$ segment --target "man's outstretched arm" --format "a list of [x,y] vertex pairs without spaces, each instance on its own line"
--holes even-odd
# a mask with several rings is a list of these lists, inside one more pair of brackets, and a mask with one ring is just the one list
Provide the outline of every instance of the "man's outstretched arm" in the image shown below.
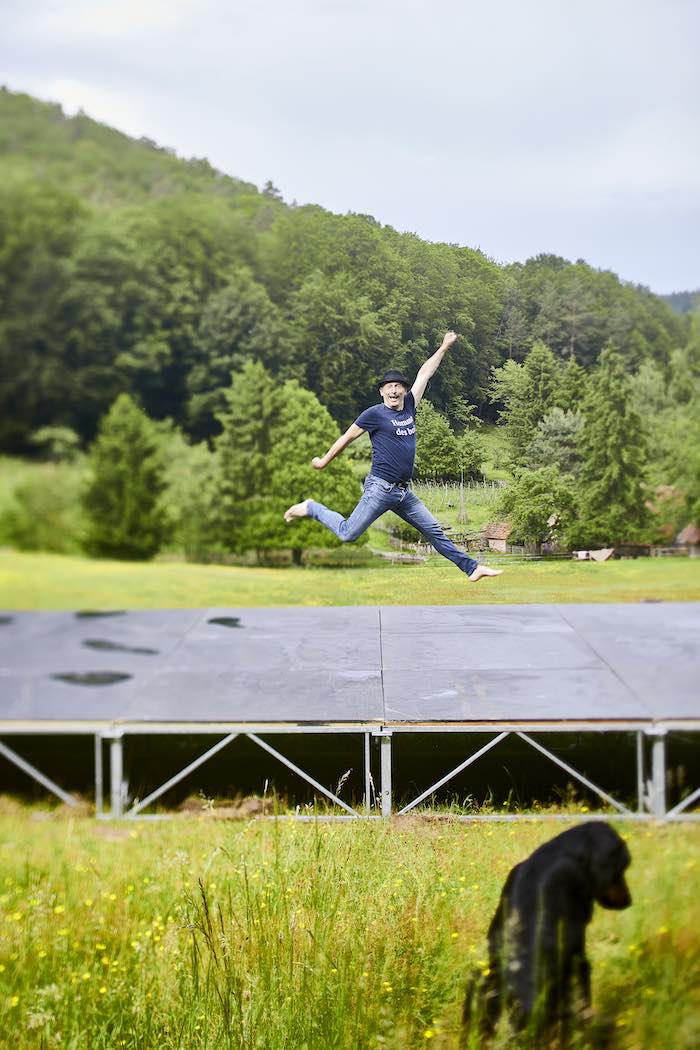
[[448,331],[443,338],[441,345],[435,353],[423,364],[419,370],[411,390],[417,407],[423,396],[428,383],[439,367],[447,351],[458,337],[456,333],[452,331]]
[[312,466],[319,470],[323,469],[352,442],[366,432],[354,422],[348,429],[330,448],[324,456],[320,457],[314,457],[312,460]]

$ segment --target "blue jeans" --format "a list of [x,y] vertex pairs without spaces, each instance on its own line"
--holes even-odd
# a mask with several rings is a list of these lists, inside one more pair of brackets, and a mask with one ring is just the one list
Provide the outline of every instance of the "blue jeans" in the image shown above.
[[362,535],[373,522],[390,509],[410,525],[414,526],[439,554],[452,561],[468,576],[476,569],[478,562],[459,549],[444,533],[440,525],[418,497],[407,487],[402,487],[370,474],[365,481],[363,494],[359,502],[347,519],[337,512],[330,510],[322,504],[309,500],[307,506],[307,515],[318,521],[330,530],[343,542],[352,542]]

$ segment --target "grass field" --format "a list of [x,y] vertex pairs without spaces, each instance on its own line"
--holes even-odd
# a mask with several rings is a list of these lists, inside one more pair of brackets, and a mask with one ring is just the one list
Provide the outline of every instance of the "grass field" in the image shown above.
[[422,565],[364,569],[261,569],[160,562],[143,564],[44,554],[24,554],[8,550],[0,552],[0,609],[169,608],[227,606],[532,603],[563,602],[632,602],[648,600],[700,601],[700,559],[643,559],[601,563],[508,561],[507,556],[489,558],[488,563],[505,567],[503,576],[472,585],[454,566],[437,557]]
[[[485,933],[508,869],[563,826],[538,823],[490,826],[404,819],[389,823],[301,824],[290,821],[227,822],[183,817],[165,823],[104,825],[88,819],[60,817],[0,799],[0,1045],[25,1050],[60,1047],[74,1050],[232,1048],[275,1050],[458,1047],[459,1009],[467,972],[485,967]],[[619,914],[596,908],[587,943],[593,968],[594,1032],[610,1029],[610,1048],[682,1050],[700,1045],[699,826],[656,827],[621,826],[634,859],[628,875],[634,906]],[[523,1046],[502,1032],[495,1046]]]

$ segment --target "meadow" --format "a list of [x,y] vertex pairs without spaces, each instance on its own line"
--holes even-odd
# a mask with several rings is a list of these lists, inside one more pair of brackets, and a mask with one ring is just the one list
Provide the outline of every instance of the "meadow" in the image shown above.
[[[56,1047],[92,1050],[174,1048],[296,1049],[458,1047],[460,1004],[468,972],[485,968],[485,933],[508,869],[563,826],[537,822],[487,826],[416,817],[388,822],[300,823],[293,820],[216,821],[211,814],[176,818],[166,822],[103,824],[0,799],[0,1045],[25,1050]],[[699,826],[619,826],[634,858],[629,873],[633,907],[617,914],[596,908],[587,943],[593,969],[594,1023],[575,1045],[593,1047],[605,1032],[610,1048],[689,1048],[700,1044]],[[503,1027],[495,1046],[519,1045]]]
[[499,604],[504,603],[683,601],[700,601],[700,558],[652,558],[599,563],[562,560],[529,562],[507,556],[488,555],[486,563],[506,569],[501,577],[472,584],[453,566],[437,556],[420,565],[392,565],[353,569],[249,568],[176,562],[130,563],[62,555],[21,553],[7,549],[0,552],[0,610],[238,607],[403,604]]

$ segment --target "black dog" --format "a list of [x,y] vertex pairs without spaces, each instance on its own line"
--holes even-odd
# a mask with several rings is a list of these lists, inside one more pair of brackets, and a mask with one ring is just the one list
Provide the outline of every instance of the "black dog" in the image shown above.
[[510,870],[488,932],[489,968],[485,977],[473,979],[468,987],[463,1012],[464,1030],[475,1020],[482,1035],[491,1035],[505,1006],[518,1029],[533,1025],[538,1031],[560,1025],[563,1033],[576,1002],[581,1008],[590,1007],[590,967],[585,954],[585,933],[596,901],[606,908],[623,909],[632,904],[624,873],[630,862],[630,853],[620,836],[606,823],[588,822],[563,833],[539,847],[530,857]]

